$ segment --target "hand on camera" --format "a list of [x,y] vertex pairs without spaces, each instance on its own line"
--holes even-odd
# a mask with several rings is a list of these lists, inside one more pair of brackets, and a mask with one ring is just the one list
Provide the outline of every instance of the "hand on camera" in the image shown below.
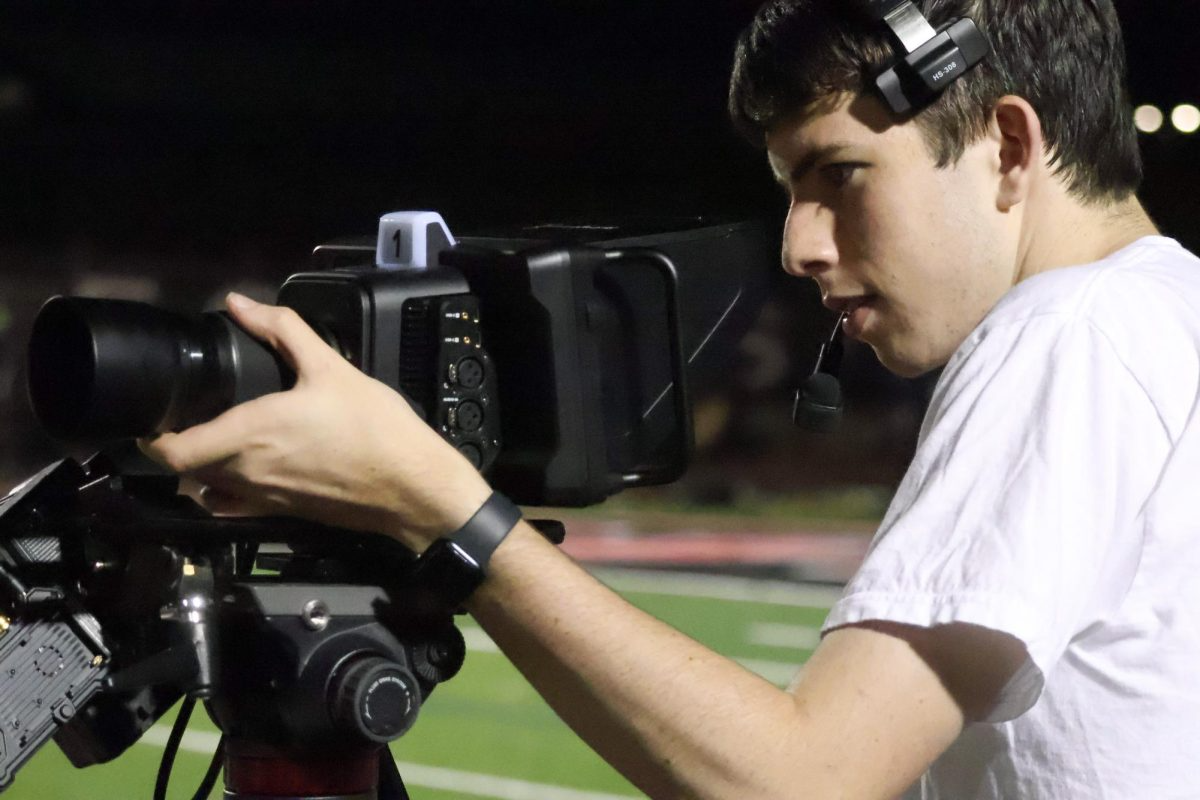
[[294,388],[237,405],[215,419],[178,433],[169,433],[139,442],[147,455],[171,469],[203,483],[202,502],[216,515],[290,515],[336,526],[390,534],[419,553],[435,538],[462,525],[490,494],[490,488],[476,470],[417,415],[400,394],[356,369],[324,343],[292,309],[261,304],[231,293],[226,303],[232,315],[248,332],[273,346],[298,376]]

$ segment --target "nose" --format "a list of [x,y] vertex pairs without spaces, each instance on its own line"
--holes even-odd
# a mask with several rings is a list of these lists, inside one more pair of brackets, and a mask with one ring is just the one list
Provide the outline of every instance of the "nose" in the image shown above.
[[818,202],[795,200],[789,208],[783,238],[783,269],[793,276],[814,278],[833,267],[837,261],[837,251],[834,234],[834,220],[832,210]]

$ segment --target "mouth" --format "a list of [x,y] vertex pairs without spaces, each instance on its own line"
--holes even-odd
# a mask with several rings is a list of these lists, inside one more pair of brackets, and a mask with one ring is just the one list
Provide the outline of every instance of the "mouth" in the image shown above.
[[860,339],[868,321],[871,312],[878,297],[870,294],[853,296],[834,296],[826,295],[822,301],[825,306],[840,315],[843,320],[843,331],[852,338]]
[[840,315],[853,315],[858,308],[869,303],[874,299],[874,295],[842,296],[842,297],[826,295],[822,299],[823,305],[829,309]]

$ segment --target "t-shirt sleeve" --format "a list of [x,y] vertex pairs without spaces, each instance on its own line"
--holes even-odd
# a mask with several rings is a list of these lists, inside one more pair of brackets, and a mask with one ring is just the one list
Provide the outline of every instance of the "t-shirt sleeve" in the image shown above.
[[1085,320],[1066,314],[1048,314],[974,333],[946,367],[927,414],[917,451],[863,564],[828,617],[825,630],[875,619],[925,626],[965,622],[1010,634],[1025,644],[1029,659],[1004,691],[990,721],[1015,718],[1033,706],[1040,694],[1047,675],[1074,637],[1121,602],[1135,573],[1142,542],[1137,520],[1169,441],[1153,404],[1102,332]]

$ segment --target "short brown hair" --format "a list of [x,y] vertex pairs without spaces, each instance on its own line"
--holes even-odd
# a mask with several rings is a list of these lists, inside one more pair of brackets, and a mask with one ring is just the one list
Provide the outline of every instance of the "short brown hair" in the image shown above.
[[[990,41],[993,53],[915,117],[939,168],[957,162],[967,146],[984,135],[991,110],[998,98],[1011,93],[1027,99],[1038,113],[1055,169],[1073,195],[1085,201],[1121,200],[1137,190],[1142,178],[1142,167],[1127,85],[1124,43],[1116,12],[1109,0],[915,0],[935,27],[954,17],[972,17]],[[873,87],[874,77],[896,59],[885,26],[853,11],[854,0],[769,0],[738,40],[729,95],[729,111],[737,127],[757,145],[773,127],[824,100],[846,93],[859,94]]]

